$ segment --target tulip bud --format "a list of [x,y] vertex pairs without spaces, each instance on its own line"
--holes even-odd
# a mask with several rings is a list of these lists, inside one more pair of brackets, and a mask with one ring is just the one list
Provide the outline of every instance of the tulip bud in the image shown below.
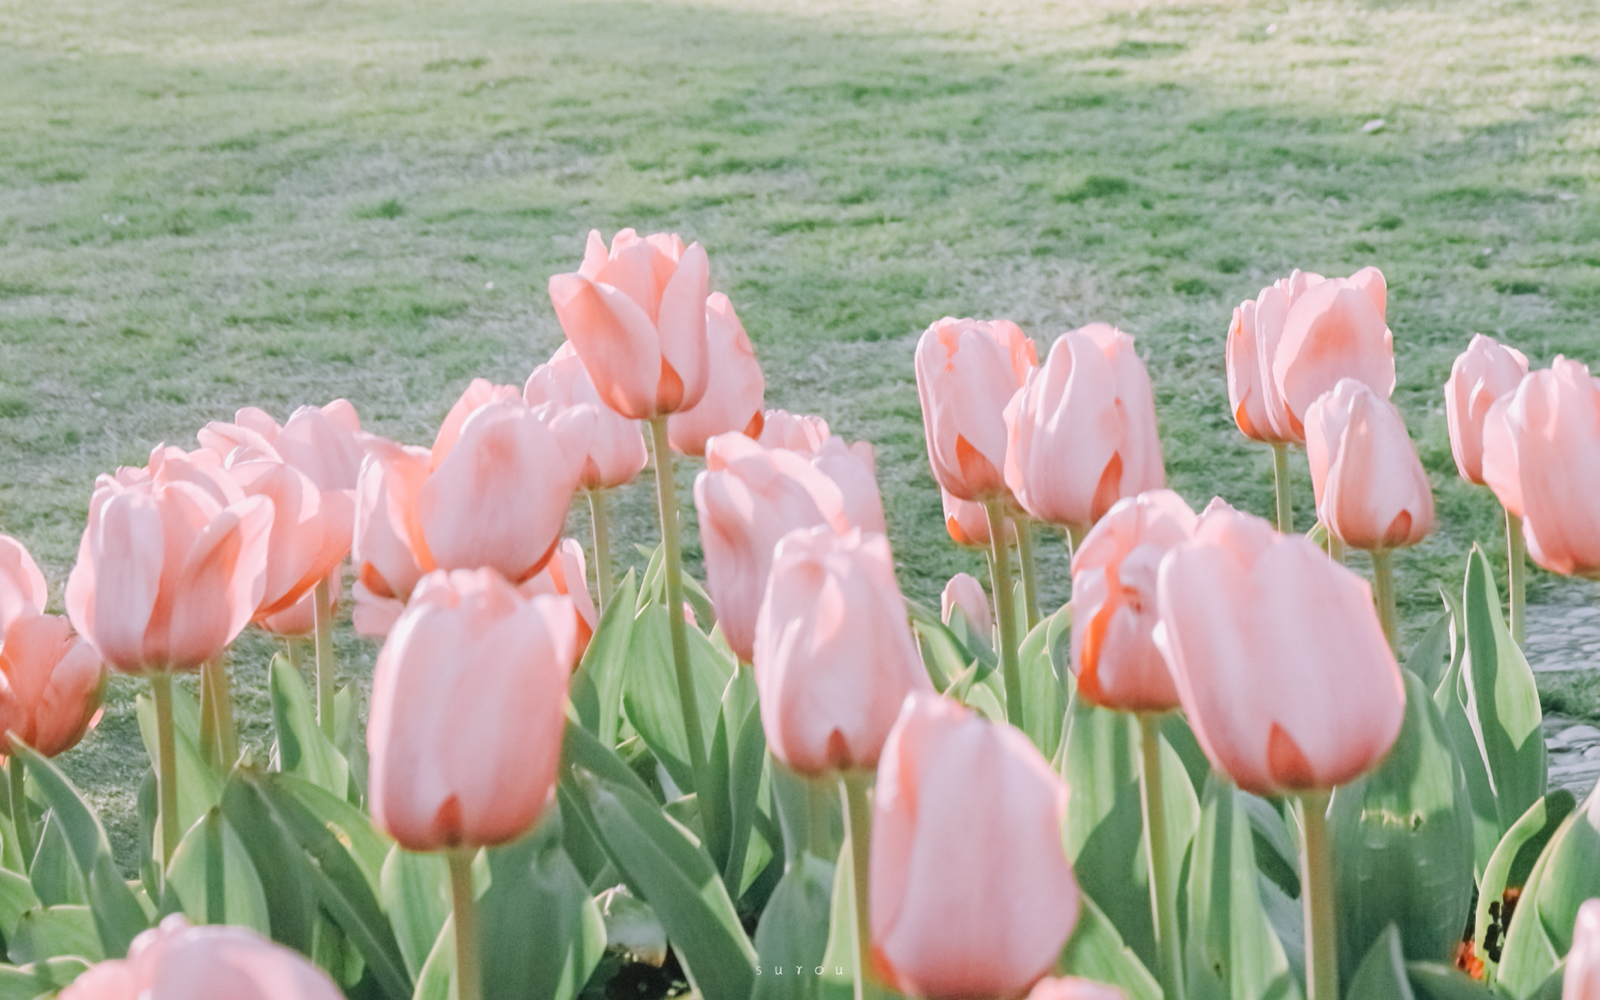
[[685,455],[702,456],[710,437],[729,432],[741,432],[752,438],[758,438],[762,429],[765,381],[752,345],[727,296],[714,292],[706,301],[706,324],[709,372],[705,394],[694,406],[675,413],[668,419],[669,444],[673,450]]
[[[576,539],[566,538],[560,544],[556,554],[541,572],[517,587],[523,597],[530,598],[545,594],[557,595],[571,599],[575,613],[577,654],[582,655],[598,624],[598,614],[587,585],[585,554],[581,544]],[[693,622],[692,616],[686,616],[686,620]]]
[[1307,451],[1319,517],[1333,533],[1351,547],[1365,550],[1388,549],[1418,544],[1434,527],[1434,504],[1430,485],[1397,407],[1357,380],[1345,379],[1307,408],[1305,426]]
[[[987,512],[982,504],[958,499],[941,487],[941,493],[947,531],[954,542],[959,545],[988,550],[991,544]],[[1015,523],[1009,518],[1003,518],[1004,543],[1008,545],[1016,544]]]
[[105,671],[100,658],[89,644],[73,634],[66,617],[30,613],[12,620],[4,630],[0,653],[0,752],[12,756],[11,736],[49,758],[74,747],[84,736],[101,705],[105,684]]
[[1052,347],[1044,366],[1030,371],[1023,385],[1004,410],[1009,442],[1005,454],[1005,481],[1022,507],[1038,520],[1086,530],[1120,498],[1163,487],[1165,481],[1152,392],[1146,368],[1133,350],[1133,338],[1102,322],[1061,335]]
[[830,436],[829,426],[822,417],[810,415],[795,415],[782,410],[765,410],[758,442],[765,448],[783,448],[809,454],[815,453]]
[[1501,345],[1489,337],[1477,333],[1472,339],[1467,350],[1457,357],[1445,386],[1445,408],[1452,451],[1461,478],[1479,485],[1485,485],[1483,462],[1485,418],[1495,401],[1515,390],[1528,370],[1527,357],[1514,348]]
[[334,573],[349,551],[354,521],[353,491],[333,490],[322,493],[307,475],[279,460],[236,452],[229,460],[227,473],[246,495],[266,497],[273,504],[274,516],[268,543],[268,561],[264,593],[254,617],[259,621],[288,610],[312,590],[316,583]]
[[1124,994],[1119,989],[1099,982],[1071,977],[1063,978],[1047,978],[1040,981],[1028,995],[1027,1000],[1125,1000]]
[[1038,362],[1035,346],[1014,323],[1004,320],[984,321],[945,317],[924,331],[916,350],[914,363],[929,455],[935,481],[957,498],[971,502],[1008,496],[1009,492],[1004,474],[1007,446],[1005,407]]
[[1295,269],[1289,276],[1262,290],[1255,300],[1247,300],[1234,310],[1226,347],[1227,380],[1234,417],[1242,433],[1255,440],[1273,444],[1298,443],[1272,374],[1273,365],[1289,308],[1309,287],[1327,280],[1323,276]]
[[1192,539],[1172,550],[1163,560],[1158,577],[1159,622],[1153,638],[1166,659],[1185,712],[1208,759],[1242,789],[1264,796],[1328,789],[1347,782],[1379,764],[1398,736],[1405,708],[1404,684],[1374,608],[1370,585],[1303,537],[1279,535],[1262,519],[1214,504],[1201,518]]
[[210,422],[197,433],[201,446],[225,462],[234,449],[243,448],[259,457],[268,457],[280,460],[307,475],[320,491],[353,490],[364,454],[359,416],[351,403],[341,397],[321,407],[303,406],[296,410],[281,428],[267,412],[254,407],[238,410],[233,423]]
[[1570,950],[1565,961],[1566,965],[1563,981],[1562,1000],[1600,1000],[1600,899],[1590,899],[1579,907]]
[[62,1000],[207,1000],[223,996],[231,1000],[340,1000],[343,996],[327,974],[298,952],[267,940],[248,928],[225,925],[190,926],[181,914],[172,914],[134,939],[125,958],[104,961],[85,972],[60,994]]
[[879,973],[899,992],[926,998],[1012,997],[1021,994],[1049,971],[1077,922],[1080,894],[1061,840],[1068,790],[1036,748],[1015,728],[988,722],[955,702],[928,693],[909,697],[883,749],[875,792],[869,887],[871,937]]
[[884,742],[910,692],[932,689],[908,624],[886,537],[854,530],[841,537],[827,526],[793,531],[778,542],[756,626],[753,660],[764,729],[774,756],[800,774],[819,775],[839,770],[876,768]]
[[609,252],[597,230],[590,233],[583,262],[578,272],[552,276],[548,290],[560,324],[587,369],[603,402],[626,417],[646,419],[695,407],[706,391],[709,366],[705,309],[709,278],[706,254],[697,242],[685,248],[678,235],[657,234],[641,239],[631,228],[617,232]]
[[1392,335],[1385,321],[1385,287],[1381,273],[1375,268],[1367,268],[1348,279],[1329,279],[1308,288],[1290,307],[1284,319],[1283,334],[1272,362],[1272,375],[1284,408],[1280,417],[1287,420],[1287,430],[1296,441],[1303,441],[1306,409],[1324,393],[1333,389],[1341,379],[1350,378],[1362,382],[1387,400],[1396,385]]
[[1157,593],[1158,570],[1166,554],[1191,538],[1199,520],[1178,494],[1160,489],[1119,501],[1084,538],[1072,560],[1072,595],[1073,617],[1071,665],[1081,697],[1093,704],[1122,711],[1163,712],[1178,707],[1179,697],[1167,665],[1151,635],[1159,619]]
[[537,823],[553,796],[563,734],[568,677],[576,660],[575,617],[570,599],[550,595],[525,599],[493,569],[433,573],[421,582],[379,654],[374,671],[368,732],[370,807],[375,821],[405,849],[416,851],[496,845],[517,838]]
[[970,634],[989,644],[993,642],[993,624],[987,595],[981,583],[969,573],[958,573],[948,581],[941,595],[941,618],[946,624],[950,623],[953,611],[959,608],[966,620]]
[[[315,629],[315,592],[308,592],[298,601],[287,609],[259,619],[259,623],[264,630],[278,637],[304,637],[312,634]],[[330,611],[336,615],[344,598],[344,576],[342,564],[332,569],[326,579],[330,597]],[[396,601],[394,613],[396,617],[403,605]],[[387,625],[380,634],[387,634]]]
[[536,368],[527,381],[523,394],[530,407],[551,404],[562,410],[587,406],[592,411],[594,421],[584,453],[577,463],[581,466],[579,482],[587,490],[615,488],[632,481],[649,462],[639,422],[620,415],[602,402],[586,369],[568,340],[555,353],[547,363]]
[[459,439],[464,424],[473,414],[494,402],[516,398],[520,395],[515,386],[494,384],[485,379],[477,378],[471,381],[467,388],[448,412],[437,433],[430,451],[430,468],[437,471]]
[[35,561],[22,543],[10,535],[0,534],[0,631],[19,616],[43,612],[48,600],[48,591],[45,579]]

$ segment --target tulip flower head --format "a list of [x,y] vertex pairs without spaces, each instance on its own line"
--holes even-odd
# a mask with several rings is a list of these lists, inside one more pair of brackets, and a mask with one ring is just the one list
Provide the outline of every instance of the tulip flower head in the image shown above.
[[783,410],[765,410],[758,441],[765,448],[782,448],[809,454],[815,453],[830,436],[829,426],[822,417],[811,415],[795,415]]
[[1514,391],[1528,371],[1527,357],[1514,348],[1501,345],[1491,338],[1481,334],[1475,334],[1466,351],[1457,357],[1445,386],[1445,407],[1452,452],[1461,477],[1471,483],[1485,485],[1483,465],[1484,423],[1490,409],[1496,401]]
[[695,407],[706,391],[709,369],[706,317],[709,274],[706,254],[698,243],[685,247],[678,235],[658,234],[641,238],[631,228],[618,231],[609,250],[597,231],[591,231],[579,271],[551,277],[548,290],[560,325],[587,369],[602,401],[625,417],[647,419]]
[[107,676],[100,657],[88,643],[72,633],[68,620],[63,616],[29,613],[13,619],[5,628],[0,646],[0,752],[10,757],[12,736],[41,754],[50,758],[71,749],[83,738],[100,708]]
[[1007,404],[1038,362],[1035,346],[1014,323],[1002,320],[986,321],[947,318],[937,321],[924,332],[916,348],[914,364],[929,456],[935,480],[956,498],[973,502],[1009,496],[1005,475],[1007,433],[1004,412]]
[[48,589],[42,573],[31,555],[20,541],[10,535],[0,534],[0,632],[15,618],[27,614],[35,614],[43,611],[48,601]]
[[272,501],[274,516],[268,543],[268,563],[264,593],[254,617],[259,621],[286,611],[308,594],[317,583],[336,571],[351,548],[354,517],[353,490],[320,491],[308,475],[281,461],[239,449],[229,456],[225,470],[246,496],[262,496]]
[[1183,707],[1207,758],[1241,788],[1261,796],[1330,789],[1347,782],[1381,763],[1399,733],[1405,706],[1404,684],[1375,610],[1370,585],[1303,537],[1278,535],[1265,520],[1215,504],[1203,514],[1191,540],[1174,548],[1163,560],[1158,577],[1159,622],[1152,636],[1168,663]]
[[958,573],[948,581],[941,595],[941,618],[947,625],[951,621],[952,613],[958,609],[966,620],[969,634],[978,638],[988,645],[993,643],[993,623],[987,595],[981,583],[968,573]]
[[367,740],[370,757],[370,805],[375,822],[407,850],[424,851],[504,844],[536,825],[553,796],[563,734],[568,677],[577,658],[575,613],[569,598],[545,595],[527,599],[493,569],[432,573],[421,582],[387,639],[375,665]]
[[586,369],[571,343],[563,343],[547,363],[536,368],[527,380],[523,394],[527,403],[534,407],[552,403],[559,411],[587,406],[593,415],[588,444],[581,460],[580,486],[588,490],[616,488],[633,480],[648,465],[648,454],[639,422],[621,415],[602,402]]
[[668,439],[672,449],[684,455],[703,456],[707,440],[719,434],[737,431],[758,439],[762,430],[765,380],[752,345],[727,296],[714,292],[706,301],[706,326],[709,355],[709,373],[705,395],[693,406],[672,414],[668,420]]
[[1166,554],[1192,537],[1199,520],[1181,497],[1169,490],[1155,490],[1119,501],[1090,531],[1076,551],[1072,562],[1073,616],[1071,667],[1076,677],[1078,693],[1092,704],[1124,711],[1161,712],[1179,707],[1178,693],[1166,663],[1151,634],[1159,620],[1157,584],[1160,566]]
[[1566,965],[1563,981],[1562,1000],[1600,1000],[1600,899],[1590,899],[1580,906],[1572,936],[1572,944],[1565,961]]
[[1307,409],[1305,426],[1307,451],[1319,517],[1345,544],[1365,551],[1417,545],[1432,529],[1436,520],[1431,486],[1397,407],[1356,379],[1344,379]]
[[519,586],[518,590],[526,599],[545,594],[559,595],[571,599],[575,614],[577,652],[581,656],[598,625],[598,613],[587,585],[585,554],[581,544],[576,539],[566,538],[560,544],[555,557],[550,560],[542,571]]
[[231,1000],[341,1000],[343,995],[326,973],[296,951],[269,941],[248,928],[226,925],[190,926],[182,914],[172,914],[134,939],[125,958],[104,961],[85,972],[61,993],[62,1000],[210,1000],[223,996]]
[[243,448],[258,455],[280,460],[308,476],[320,491],[354,489],[364,453],[360,420],[354,407],[347,399],[337,399],[321,407],[306,406],[298,408],[281,428],[266,411],[253,407],[238,410],[233,423],[211,422],[196,434],[202,447],[225,461],[235,449]]
[[[314,592],[306,594],[293,605],[282,611],[258,619],[258,624],[266,631],[273,635],[287,638],[308,636],[314,634],[316,623],[315,596]],[[343,565],[338,565],[331,571],[326,579],[330,601],[330,611],[336,615],[344,598],[344,578]],[[395,612],[397,617],[401,606],[397,600]],[[381,634],[386,634],[386,629]]]
[[[991,538],[987,513],[982,504],[958,499],[941,487],[942,501],[947,531],[956,545],[989,550]],[[1005,544],[1013,546],[1016,542],[1015,523],[1009,518],[1003,518]]]
[[842,536],[826,526],[787,533],[776,546],[766,592],[757,618],[753,659],[764,729],[774,756],[800,774],[819,775],[839,770],[875,768],[886,739],[908,694],[932,689],[910,630],[886,537],[854,530]]
[[1101,322],[1062,335],[1052,347],[1044,366],[1028,373],[1024,384],[1004,410],[1009,442],[1005,455],[1005,481],[1021,506],[1036,519],[1085,531],[1121,498],[1164,487],[1165,481],[1151,385],[1143,363],[1134,351],[1133,338]]
[[908,698],[882,752],[876,784],[869,884],[871,936],[878,973],[899,992],[926,998],[1014,997],[1025,992],[1050,969],[1078,921],[1079,892],[1061,838],[1069,791],[1032,743],[1016,728],[989,722],[955,702],[927,693]]

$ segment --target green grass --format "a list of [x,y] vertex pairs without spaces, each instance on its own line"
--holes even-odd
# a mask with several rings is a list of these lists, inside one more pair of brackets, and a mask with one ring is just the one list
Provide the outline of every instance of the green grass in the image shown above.
[[[1455,479],[1438,388],[1473,330],[1510,340],[1540,364],[1563,352],[1600,364],[1600,131],[1593,122],[1600,12],[1582,0],[1156,3],[1110,0],[907,3],[769,0],[688,3],[360,0],[233,4],[0,1],[0,434],[0,526],[28,540],[58,589],[76,549],[93,477],[250,403],[276,411],[347,395],[372,430],[423,443],[471,376],[517,383],[560,342],[544,282],[577,264],[589,228],[673,229],[708,246],[716,286],[730,293],[765,363],[771,405],[825,414],[838,432],[874,441],[904,589],[932,601],[947,576],[982,561],[947,544],[923,449],[910,357],[917,333],[942,314],[1012,317],[1042,341],[1089,320],[1111,320],[1137,336],[1155,382],[1171,483],[1196,505],[1217,493],[1262,514],[1271,508],[1271,458],[1238,435],[1228,415],[1221,349],[1232,306],[1295,266],[1341,275],[1375,263],[1389,276],[1402,405],[1438,492],[1440,532],[1399,560],[1407,609],[1418,622],[1475,538],[1499,545],[1493,500]],[[104,726],[72,760],[75,775],[114,812],[119,849],[128,857],[132,780],[144,766],[130,712],[131,682],[119,682]],[[254,737],[266,738],[259,680],[268,645],[251,639],[238,652]],[[639,486],[617,504],[627,537],[653,542],[649,490]],[[1068,592],[1061,549],[1049,544],[1043,569],[1048,600]],[[1299,521],[1311,524],[1304,457],[1296,465]],[[348,669],[367,670],[372,647],[350,639]]]

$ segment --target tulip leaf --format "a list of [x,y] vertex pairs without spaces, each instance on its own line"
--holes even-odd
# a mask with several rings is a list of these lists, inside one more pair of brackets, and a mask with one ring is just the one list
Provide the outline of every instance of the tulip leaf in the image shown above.
[[616,589],[610,602],[605,608],[570,683],[570,696],[581,724],[608,746],[616,746],[621,719],[621,699],[631,642],[638,588],[634,572],[630,570]]
[[724,692],[722,716],[732,740],[729,746],[727,798],[730,827],[727,834],[727,856],[723,863],[724,883],[733,898],[741,897],[746,887],[747,862],[750,858],[751,838],[758,810],[766,755],[766,740],[760,717],[758,697],[752,668],[740,667]]
[[299,671],[283,654],[273,656],[269,669],[269,683],[275,734],[275,756],[281,771],[303,779],[342,798],[346,796],[349,783],[349,765],[320,729],[310,693]]
[[[679,696],[667,609],[662,605],[652,603],[640,611],[634,622],[629,649],[629,668],[622,695],[625,715],[666,770],[674,784],[685,791],[695,791]],[[722,694],[735,668],[698,629],[686,626],[691,672],[704,738],[714,737],[714,720],[718,717]],[[697,750],[702,757],[709,753],[708,745]]]
[[68,986],[89,968],[89,964],[78,957],[60,957],[19,966],[9,965],[0,966],[0,1000],[35,1000],[39,998],[56,996],[57,992]]
[[[769,900],[756,930],[755,941],[760,971],[751,1000],[815,1000],[822,985],[814,970],[822,965],[827,947],[832,914],[831,899],[834,877],[834,865],[804,853],[797,863],[786,872]],[[773,968],[790,969],[801,967],[808,974],[784,976],[771,975]],[[824,975],[834,971],[824,968]]]
[[[1406,970],[1409,984],[1417,1000],[1506,1000],[1504,994],[1470,978],[1454,967],[1438,963],[1424,962],[1406,962]],[[1352,1000],[1358,995],[1350,993]],[[1533,996],[1523,1000],[1536,1000]]]
[[450,1000],[454,997],[455,961],[455,941],[453,917],[447,917],[417,977],[413,1000]]
[[374,896],[380,892],[382,869],[394,842],[380,831],[369,814],[352,805],[344,798],[315,785],[284,774],[274,779],[275,786],[292,796],[326,828],[333,833],[359,868]]
[[604,925],[607,950],[629,961],[660,967],[666,962],[668,948],[666,934],[654,912],[647,904],[633,896],[624,885],[615,885],[594,898]]
[[1512,827],[1497,847],[1486,868],[1479,887],[1479,896],[1474,923],[1474,952],[1484,963],[1489,981],[1493,982],[1505,940],[1506,922],[1502,918],[1506,892],[1509,888],[1520,892],[1526,884],[1537,859],[1561,824],[1576,808],[1576,801],[1570,790],[1558,789],[1536,802]]
[[1451,660],[1453,615],[1447,610],[1439,615],[1412,648],[1405,663],[1405,668],[1418,676],[1427,690],[1436,690]]
[[279,823],[257,784],[234,777],[228,783],[223,794],[222,809],[256,871],[269,874],[261,883],[272,939],[303,953],[311,953],[317,910],[316,890],[305,871],[305,863],[299,845]]
[[[1162,1000],[1162,989],[1147,967],[1121,939],[1115,927],[1090,896],[1086,893],[1080,896],[1080,910],[1076,925],[1056,963],[1057,974],[1071,975],[1108,984],[1120,988],[1127,1000]],[[1148,909],[1148,896],[1144,901]]]
[[381,900],[393,928],[408,971],[414,979],[420,980],[424,966],[451,911],[451,896],[447,861],[441,855],[409,852],[396,845],[392,848],[381,872]]
[[149,918],[115,864],[107,836],[97,816],[70,782],[51,761],[13,739],[13,752],[24,761],[38,793],[54,812],[84,883],[103,955],[112,958],[123,956],[134,937],[149,926]]
[[36,850],[27,872],[34,891],[44,906],[71,905],[84,905],[88,903],[83,882],[58,819],[53,812],[47,812]]
[[1189,724],[1181,712],[1175,711],[1163,714],[1160,719],[1161,734],[1177,754],[1190,779],[1193,790],[1197,797],[1201,795],[1212,772],[1212,767]]
[[344,795],[354,805],[361,806],[366,800],[368,779],[368,762],[364,723],[360,719],[357,705],[358,693],[353,684],[338,690],[335,696],[335,735],[333,746],[348,768],[349,781]]
[[1593,792],[1580,808],[1563,820],[1538,858],[1516,905],[1500,960],[1498,982],[1515,996],[1526,996],[1549,975],[1569,949],[1578,908],[1586,899],[1600,895],[1600,795]]
[[1400,733],[1379,768],[1335,790],[1328,819],[1339,918],[1341,970],[1346,977],[1352,974],[1388,926],[1397,927],[1407,959],[1438,962],[1449,958],[1470,915],[1474,849],[1469,797],[1464,774],[1453,752],[1443,720],[1420,679],[1405,670],[1406,706]]
[[16,872],[0,869],[0,935],[7,939],[13,933],[18,920],[23,912],[42,905],[35,894],[28,878]]
[[1255,849],[1255,860],[1259,872],[1276,884],[1284,895],[1291,899],[1298,899],[1300,891],[1298,832],[1272,802],[1246,792],[1240,803],[1249,817]]
[[[220,802],[223,781],[201,752],[199,740],[200,712],[198,702],[183,684],[172,684],[173,727],[178,791],[178,811],[179,829],[185,831],[211,808]],[[158,734],[154,704],[148,695],[139,695],[136,700],[136,716],[147,754],[153,767],[159,759]]]
[[1350,998],[1383,998],[1387,1000],[1416,1000],[1408,978],[1399,930],[1391,923],[1375,938],[1350,979],[1346,992]]
[[[1067,705],[1064,686],[1060,677],[1055,673],[1054,664],[1065,661],[1065,656],[1070,656],[1071,626],[1071,608],[1067,605],[1043,620],[1028,633],[1018,649],[1023,702],[1022,729],[1047,760],[1055,756],[1063,735]],[[1069,647],[1064,657],[1060,651],[1062,646]]]
[[71,905],[32,909],[23,913],[14,932],[7,942],[8,957],[16,964],[27,964],[65,956],[78,957],[96,963],[107,957],[103,952],[94,914],[87,906]]
[[263,883],[240,839],[219,809],[212,810],[187,832],[173,854],[167,878],[167,887],[175,893],[190,924],[229,924],[247,926],[266,936],[270,935],[270,922]]
[[642,612],[646,606],[652,603],[660,604],[664,602],[664,551],[664,544],[659,543],[652,549],[636,544],[635,549],[646,558],[647,564],[640,582],[635,612]]
[[1187,992],[1190,997],[1241,1000],[1300,997],[1300,990],[1280,942],[1268,920],[1260,898],[1254,840],[1243,794],[1222,778],[1212,776],[1206,787],[1190,861],[1188,888]]

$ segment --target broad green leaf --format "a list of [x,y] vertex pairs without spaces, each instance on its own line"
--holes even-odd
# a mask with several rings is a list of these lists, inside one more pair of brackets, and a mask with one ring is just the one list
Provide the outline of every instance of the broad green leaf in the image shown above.
[[1453,748],[1465,776],[1472,808],[1475,874],[1480,877],[1504,831],[1500,830],[1499,809],[1487,763],[1468,712],[1463,671],[1466,661],[1465,614],[1460,598],[1447,591],[1441,591],[1452,617],[1451,640],[1451,659],[1433,695],[1433,699],[1443,718]]
[[65,956],[79,957],[93,963],[104,959],[94,914],[85,906],[56,906],[29,910],[22,915],[14,932],[7,942],[8,957],[16,964],[34,963]]
[[631,569],[616,589],[611,602],[606,607],[571,680],[570,696],[582,725],[609,747],[617,744],[622,710],[621,699],[630,648],[638,590],[635,574]]
[[1188,973],[1188,996],[1200,1000],[1211,998],[1234,1000],[1258,1000],[1263,997],[1298,998],[1301,992],[1277,936],[1269,923],[1261,903],[1250,820],[1240,792],[1224,779],[1213,776],[1205,789],[1189,867],[1186,965]]
[[15,927],[23,912],[42,905],[35,894],[28,878],[16,872],[4,870],[0,870],[0,934],[8,939],[14,932]]
[[1255,860],[1258,871],[1273,882],[1286,897],[1297,900],[1300,892],[1299,851],[1297,831],[1272,802],[1245,792],[1240,804],[1249,818],[1255,849]]
[[1193,790],[1197,796],[1202,794],[1212,771],[1211,765],[1187,721],[1181,712],[1174,711],[1163,714],[1160,720],[1161,731],[1164,738],[1177,754],[1190,779]]
[[781,826],[788,867],[794,867],[802,851],[809,851],[812,856],[828,860],[838,857],[843,837],[843,815],[836,781],[800,776],[769,755],[772,792]]
[[1350,979],[1345,993],[1354,1000],[1368,997],[1389,1000],[1415,1000],[1407,974],[1399,931],[1394,925],[1389,925],[1375,939]]
[[453,1000],[455,972],[455,941],[453,917],[449,917],[441,928],[421,970],[417,977],[413,1000]]
[[230,924],[250,927],[265,936],[270,936],[270,922],[263,884],[243,844],[218,807],[212,810],[188,831],[174,852],[167,879],[167,886],[176,893],[185,915],[191,924]]
[[349,773],[349,785],[345,794],[347,799],[357,806],[361,805],[366,801],[368,762],[364,723],[360,720],[357,702],[360,695],[353,684],[338,690],[335,696],[335,731],[334,748],[346,763]]
[[385,861],[381,877],[381,901],[389,918],[408,970],[414,979],[420,980],[423,968],[451,911],[451,895],[447,862],[442,855],[407,852],[396,844]]
[[595,898],[604,926],[606,949],[629,960],[659,967],[666,962],[668,945],[665,931],[655,913],[647,904],[633,896],[623,884],[608,889]]
[[[693,775],[689,761],[666,607],[651,603],[638,614],[633,625],[629,651],[629,664],[622,697],[626,718],[638,731],[680,790],[694,791]],[[688,642],[691,673],[704,739],[712,739],[722,694],[734,670],[734,664],[716,650],[707,637],[693,626],[685,629]],[[700,748],[701,755],[709,753],[709,746]]]
[[[1438,963],[1420,962],[1408,962],[1405,969],[1416,1000],[1505,1000],[1504,995],[1484,984],[1471,979],[1454,967]],[[1350,994],[1351,1000],[1355,1000],[1355,994]]]
[[89,964],[80,958],[68,957],[51,959],[21,966],[9,965],[0,965],[0,1000],[35,1000],[42,997],[54,997],[59,989],[63,989],[89,968]]
[[1507,888],[1523,889],[1539,857],[1560,825],[1576,809],[1576,801],[1570,790],[1558,789],[1535,803],[1512,827],[1497,847],[1486,868],[1480,886],[1474,924],[1474,951],[1484,963],[1488,982],[1494,982],[1505,939],[1506,928],[1501,918]]
[[1419,678],[1403,670],[1407,702],[1400,734],[1379,768],[1335,790],[1328,818],[1339,919],[1341,971],[1350,977],[1388,926],[1397,927],[1407,959],[1423,961],[1448,960],[1470,916],[1474,850],[1468,791],[1439,713]]
[[150,925],[146,913],[116,867],[105,832],[98,818],[71,783],[52,762],[17,741],[13,741],[13,751],[25,762],[35,789],[56,815],[84,882],[103,955],[112,958],[123,956],[134,937]]
[[269,683],[275,735],[275,756],[280,770],[305,780],[343,799],[347,793],[349,781],[349,766],[320,729],[311,695],[300,673],[282,654],[273,657],[269,670]]
[[642,611],[650,603],[660,604],[664,602],[664,545],[659,543],[652,549],[636,544],[635,549],[647,559],[647,564],[640,581],[635,614]]
[[1162,1000],[1162,991],[1155,977],[1118,935],[1116,928],[1088,895],[1084,894],[1081,899],[1078,921],[1057,962],[1057,972],[1109,984],[1120,988],[1127,1000]]
[[382,869],[394,842],[376,827],[371,815],[352,805],[344,798],[315,785],[287,775],[274,779],[276,787],[291,795],[333,834],[359,868],[374,896],[380,892]]
[[1511,994],[1525,997],[1551,973],[1569,949],[1578,908],[1586,899],[1600,895],[1600,795],[1593,791],[1581,807],[1563,821],[1539,857],[1522,892],[1510,924],[1500,962],[1498,981]]
[[964,693],[961,700],[991,722],[1002,725],[1006,724],[1007,720],[1006,710],[1003,706],[1004,696],[1003,686],[988,682],[1001,680],[998,672],[992,672],[984,680],[971,684]]
[[762,974],[757,977],[752,1000],[812,1000],[819,995],[822,980],[814,975],[775,976],[768,973],[775,967],[792,968],[798,966],[810,972],[822,964],[829,936],[834,865],[805,853],[797,864],[786,872],[769,901],[756,930],[755,943]]
[[1069,604],[1043,620],[1026,635],[1019,648],[1019,660],[1023,701],[1022,729],[1047,760],[1055,756],[1063,737],[1067,704],[1064,686],[1052,667],[1058,658],[1052,647],[1058,644],[1070,645],[1071,613]]
[[53,812],[47,812],[42,828],[37,832],[38,840],[36,851],[28,870],[28,876],[41,903],[46,906],[71,905],[87,905],[85,887],[58,819]]
[[1418,677],[1429,692],[1434,691],[1438,686],[1451,660],[1452,643],[1451,638],[1452,616],[1448,610],[1441,613],[1412,648],[1404,666]]
[[[172,690],[175,754],[177,776],[179,829],[185,831],[211,808],[220,802],[222,781],[201,752],[198,738],[200,715],[198,702],[188,691],[185,685],[173,683]],[[136,716],[148,757],[153,767],[159,759],[158,736],[154,703],[148,695],[139,695],[136,700]]]
[[748,667],[739,667],[724,693],[722,711],[728,733],[734,737],[729,747],[727,803],[730,822],[727,840],[728,852],[723,865],[724,882],[733,897],[741,896],[746,886],[746,863],[750,855],[751,838],[759,803],[766,752],[766,740],[761,721],[753,670]]
[[855,978],[855,933],[856,911],[854,899],[853,858],[849,843],[840,843],[834,867],[828,918],[829,928],[822,959],[823,972],[820,996],[840,1000],[853,995]]
[[243,780],[236,774],[228,783],[223,794],[222,809],[256,871],[269,874],[261,882],[272,940],[309,955],[313,945],[313,929],[317,914],[317,895],[298,843],[278,821],[256,783]]

